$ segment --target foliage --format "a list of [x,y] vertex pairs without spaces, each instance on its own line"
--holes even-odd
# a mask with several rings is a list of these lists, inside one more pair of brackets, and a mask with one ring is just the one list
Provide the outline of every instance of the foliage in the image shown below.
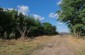
[[62,10],[58,11],[59,16],[58,20],[62,21],[63,22],[67,23],[68,26],[73,34],[76,35],[81,36],[79,35],[85,34],[85,27],[84,29],[85,25],[85,0],[62,0],[61,4],[60,5],[61,9]]
[[51,25],[50,23],[43,23],[44,28],[44,32],[46,35],[57,34],[56,29],[56,27]]
[[44,24],[39,21],[40,20],[35,20],[34,17],[33,17],[29,15],[27,16],[28,15],[24,15],[16,10],[9,10],[1,8],[0,9],[0,38],[5,39],[14,39],[21,38],[30,37],[30,38],[42,35],[44,35],[48,34],[46,35],[51,34],[55,34],[56,32],[56,27],[51,25],[50,23],[45,24],[44,22]]

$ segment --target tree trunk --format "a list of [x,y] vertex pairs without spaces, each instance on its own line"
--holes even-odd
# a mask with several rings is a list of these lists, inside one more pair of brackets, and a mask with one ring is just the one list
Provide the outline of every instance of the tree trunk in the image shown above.
[[26,31],[26,27],[23,27],[23,31],[22,29],[20,33],[21,35],[21,39],[24,39],[26,35],[25,36]]

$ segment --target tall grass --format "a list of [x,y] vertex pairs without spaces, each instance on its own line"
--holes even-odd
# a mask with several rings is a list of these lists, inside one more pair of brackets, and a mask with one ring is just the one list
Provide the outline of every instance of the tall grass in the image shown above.
[[42,37],[37,37],[33,39],[19,40],[20,39],[16,40],[0,40],[0,55],[27,55],[32,53],[32,51],[38,48],[40,48],[40,46],[42,46],[49,42],[50,42],[53,37],[44,36]]
[[73,48],[73,49],[76,53],[76,55],[85,55],[85,38],[80,38],[68,37],[69,42],[70,44]]

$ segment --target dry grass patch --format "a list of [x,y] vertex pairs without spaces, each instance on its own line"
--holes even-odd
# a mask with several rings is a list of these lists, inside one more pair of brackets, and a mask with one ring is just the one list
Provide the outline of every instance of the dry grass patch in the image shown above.
[[54,37],[50,36],[52,37],[44,36],[42,37],[37,37],[33,39],[28,39],[21,41],[23,40],[0,40],[0,55],[26,55],[30,54],[33,50],[39,48],[39,47],[44,45],[49,42],[53,40],[51,39]]
[[76,51],[77,55],[85,55],[85,40],[81,38],[68,37],[69,42],[75,51]]

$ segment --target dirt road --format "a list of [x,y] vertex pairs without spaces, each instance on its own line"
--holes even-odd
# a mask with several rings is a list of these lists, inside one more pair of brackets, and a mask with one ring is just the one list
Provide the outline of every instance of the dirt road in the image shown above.
[[55,37],[53,41],[50,42],[41,48],[33,52],[32,55],[76,55],[75,52],[74,52],[72,47],[71,47],[69,42],[65,36],[62,37],[60,36],[56,37]]

